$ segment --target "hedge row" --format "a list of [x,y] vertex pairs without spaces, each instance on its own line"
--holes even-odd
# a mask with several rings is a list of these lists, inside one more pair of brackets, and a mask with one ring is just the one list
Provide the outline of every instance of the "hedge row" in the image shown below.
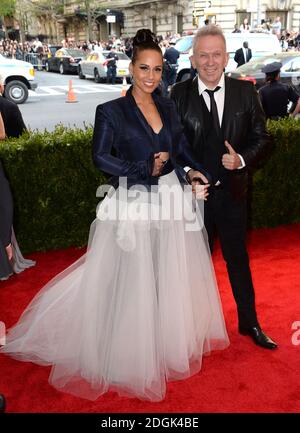
[[[15,227],[19,242],[24,252],[63,248],[73,245],[82,246],[86,244],[90,225],[95,216],[95,211],[97,203],[96,190],[99,185],[106,182],[107,178],[93,166],[91,155],[92,128],[80,129],[69,129],[58,125],[54,132],[28,132],[18,139],[10,139],[0,143],[0,155],[12,188],[15,206]],[[268,127],[273,139],[273,147],[271,155],[265,165],[254,173],[251,206],[251,227],[275,226],[300,221],[300,174],[299,170],[300,154],[300,121],[285,119],[268,123]]]

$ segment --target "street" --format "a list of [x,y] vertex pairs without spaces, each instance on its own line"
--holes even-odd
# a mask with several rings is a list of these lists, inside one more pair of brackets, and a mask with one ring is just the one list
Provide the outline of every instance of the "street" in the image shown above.
[[[120,97],[121,93],[122,84],[108,85],[104,83],[98,84],[91,79],[86,79],[82,80],[76,75],[61,75],[57,73],[50,73],[43,71],[35,71],[35,78],[38,83],[38,87],[36,91],[30,91],[28,100],[23,104],[19,105],[25,124],[29,129],[42,131],[45,129],[52,131],[56,125],[60,123],[71,127],[75,126],[81,128],[86,124],[94,124],[95,110],[98,104]],[[73,89],[77,102],[71,103],[66,103],[70,80],[72,80]]]

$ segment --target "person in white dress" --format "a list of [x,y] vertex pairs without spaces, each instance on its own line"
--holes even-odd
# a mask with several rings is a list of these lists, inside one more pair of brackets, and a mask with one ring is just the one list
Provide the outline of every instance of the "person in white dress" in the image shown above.
[[[130,68],[134,83],[125,96],[98,106],[96,113],[93,142],[93,159],[98,168],[114,176],[106,196],[97,209],[97,216],[92,225],[86,254],[50,282],[36,295],[15,326],[9,330],[6,344],[0,351],[20,360],[52,366],[49,383],[59,390],[93,400],[111,389],[120,394],[145,400],[160,401],[165,398],[167,381],[187,378],[201,371],[202,357],[214,350],[225,349],[229,344],[219,295],[204,227],[197,203],[205,200],[208,194],[208,175],[192,158],[173,101],[156,94],[162,75],[163,59],[161,51],[150,30],[140,30],[134,40],[133,56]],[[181,175],[187,165],[193,168],[192,186],[187,184]],[[185,208],[184,216],[179,212]]]

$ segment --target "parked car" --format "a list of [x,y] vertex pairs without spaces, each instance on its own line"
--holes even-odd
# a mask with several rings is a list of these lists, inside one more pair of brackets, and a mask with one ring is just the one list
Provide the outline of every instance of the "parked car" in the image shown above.
[[[242,47],[244,41],[248,41],[249,47],[252,51],[252,55],[253,59],[270,54],[282,52],[279,41],[276,35],[264,33],[231,33],[225,32],[224,34],[226,41],[227,51],[229,54],[229,61],[226,70],[227,73],[236,69],[237,64],[234,60],[234,55],[236,50]],[[177,81],[183,81],[189,77],[191,64],[190,58],[194,35],[190,35],[181,38],[176,42],[175,47],[180,53],[180,56],[178,60]]]
[[71,48],[61,48],[56,51],[53,57],[47,59],[45,63],[45,67],[47,72],[53,71],[58,72],[61,74],[65,74],[69,72],[75,74],[77,74],[78,63],[83,59],[86,58],[86,54],[83,50]]
[[49,48],[49,51],[47,57],[50,58],[54,56],[57,50],[61,49],[63,47],[60,45],[49,45],[48,50]]
[[35,73],[34,68],[32,64],[24,61],[14,59],[10,59],[0,55],[0,73],[2,77],[5,88],[4,93],[4,97],[18,104],[22,104],[28,99],[29,89],[34,90],[39,86],[35,80]]
[[[94,51],[89,54],[86,59],[81,61],[78,66],[78,72],[79,78],[83,79],[86,77],[90,77],[94,78],[95,82],[98,83],[106,79],[107,71],[106,58],[110,51],[103,50],[105,51]],[[117,79],[121,79],[125,76],[128,80],[130,76],[129,69],[130,59],[125,53],[121,52],[115,52],[118,56],[116,76]]]
[[265,84],[265,74],[260,70],[266,65],[273,62],[281,62],[283,66],[282,66],[280,75],[281,79],[281,82],[288,84],[293,85],[300,94],[300,52],[284,52],[266,56],[255,59],[241,66],[228,74],[233,78],[248,80],[252,80],[258,89]]

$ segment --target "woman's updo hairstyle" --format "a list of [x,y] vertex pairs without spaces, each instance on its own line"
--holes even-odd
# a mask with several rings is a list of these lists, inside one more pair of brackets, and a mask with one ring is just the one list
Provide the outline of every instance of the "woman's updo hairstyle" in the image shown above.
[[157,42],[155,34],[149,29],[142,29],[138,30],[134,38],[133,39],[133,46],[132,63],[134,64],[136,61],[140,52],[149,49],[157,51],[162,57],[162,52]]

